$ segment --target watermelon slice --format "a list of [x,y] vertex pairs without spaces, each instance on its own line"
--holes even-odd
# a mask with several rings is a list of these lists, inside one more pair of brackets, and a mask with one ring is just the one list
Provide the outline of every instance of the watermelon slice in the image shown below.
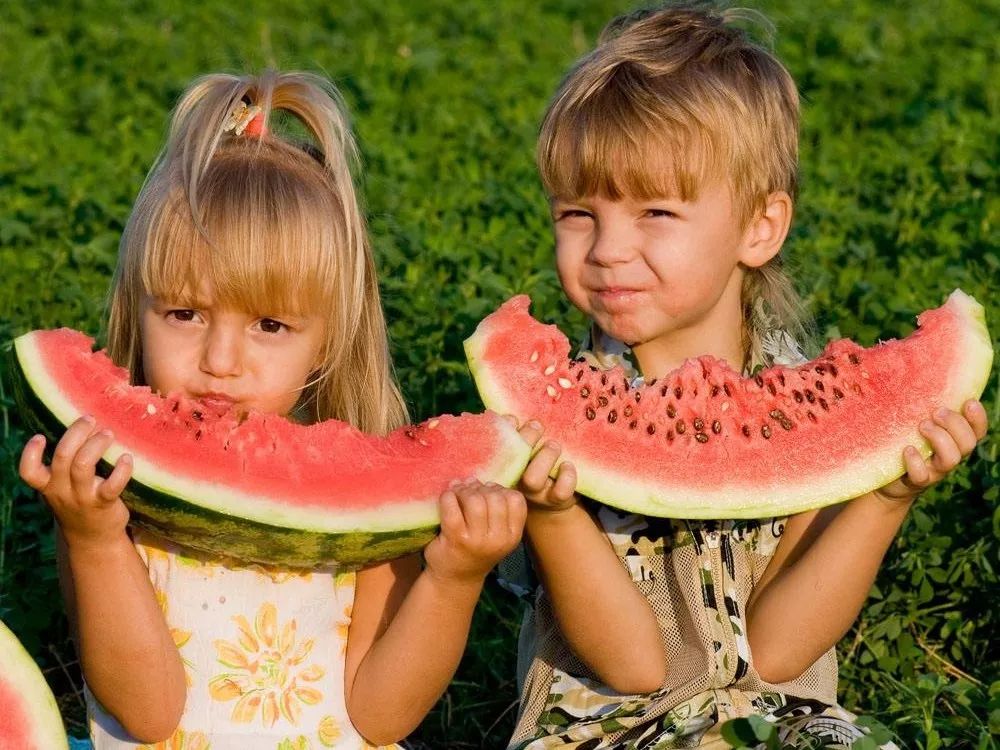
[[175,395],[164,398],[144,387],[130,387],[127,371],[114,365],[104,352],[92,352],[93,339],[69,329],[27,333],[15,340],[18,397],[26,416],[53,440],[83,414],[91,414],[116,437],[103,459],[110,465],[125,451],[134,457],[133,477],[124,494],[133,522],[186,545],[250,561],[305,566],[331,561],[352,565],[387,559],[417,550],[433,538],[438,522],[437,499],[452,479],[470,476],[511,486],[523,472],[530,450],[509,422],[492,413],[443,416],[397,430],[383,438],[367,435],[336,419],[305,427],[275,415],[215,413],[200,403]]
[[69,745],[56,701],[44,677],[35,662],[16,637],[4,624],[0,621],[0,750],[65,750]]
[[955,291],[943,306],[918,316],[919,329],[904,340],[883,342],[867,350],[848,340],[832,341],[817,359],[798,367],[772,367],[746,379],[718,359],[706,356],[688,361],[662,379],[634,388],[619,367],[600,372],[581,360],[570,361],[568,340],[556,327],[541,324],[529,315],[529,298],[517,296],[482,321],[464,346],[481,397],[490,410],[539,420],[577,468],[579,492],[613,506],[651,516],[690,518],[752,518],[794,513],[850,499],[888,483],[903,474],[902,450],[911,443],[928,456],[931,450],[916,428],[937,406],[958,409],[965,400],[982,394],[994,356],[981,305],[961,291]]

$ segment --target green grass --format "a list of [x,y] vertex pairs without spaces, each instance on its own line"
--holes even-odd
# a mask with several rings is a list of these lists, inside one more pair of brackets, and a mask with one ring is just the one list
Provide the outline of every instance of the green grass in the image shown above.
[[[364,157],[363,189],[380,268],[398,372],[414,416],[479,408],[460,344],[484,314],[515,291],[532,294],[539,314],[579,333],[582,323],[558,293],[546,209],[532,163],[533,140],[546,100],[571,61],[589,47],[606,19],[631,6],[621,2],[408,2],[388,0],[365,7],[330,2],[135,2],[124,13],[117,2],[84,1],[5,5],[0,50],[0,311],[0,340],[36,327],[70,325],[97,333],[119,233],[145,172],[160,145],[170,104],[194,76],[211,70],[301,67],[325,72],[340,85],[354,114]],[[868,342],[912,331],[914,315],[960,286],[985,304],[996,342],[1000,324],[1000,55],[997,0],[923,3],[754,1],[778,24],[777,49],[796,77],[804,98],[802,193],[787,254],[823,332]],[[859,622],[841,645],[843,702],[880,718],[910,747],[994,747],[1000,719],[996,600],[1000,529],[1000,438],[990,435],[964,467],[921,499],[893,547]],[[7,395],[0,395],[0,614],[39,660],[63,701],[70,728],[82,731],[77,674],[57,596],[49,513],[16,481],[16,458],[26,435]],[[517,605],[490,584],[475,622],[469,651],[452,688],[416,736],[432,748],[500,748],[511,730]],[[994,425],[1000,424],[999,368],[983,397]]]

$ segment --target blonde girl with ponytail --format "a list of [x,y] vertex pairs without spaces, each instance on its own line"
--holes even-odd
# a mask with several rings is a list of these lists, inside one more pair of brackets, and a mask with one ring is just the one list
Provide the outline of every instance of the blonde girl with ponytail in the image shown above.
[[[550,480],[560,446],[546,442],[523,474],[521,486],[530,505],[525,530],[539,584],[519,641],[520,713],[510,749],[585,748],[589,750],[728,746],[719,733],[725,720],[755,714],[767,716],[789,747],[846,747],[865,733],[838,704],[835,645],[857,616],[883,556],[919,491],[951,471],[987,431],[983,405],[970,400],[961,412],[930,413],[920,429],[935,451],[927,462],[912,447],[903,452],[907,475],[887,486],[839,506],[780,519],[696,521],[648,518],[588,504],[574,494],[575,472],[567,461]],[[762,365],[801,363],[798,347],[805,334],[800,304],[780,259],[797,189],[799,103],[795,85],[785,67],[743,29],[760,15],[693,2],[637,12],[610,23],[593,51],[580,59],[556,91],[542,124],[536,156],[554,223],[556,267],[565,295],[593,321],[591,341],[582,354],[599,367],[631,357],[644,380],[662,377],[690,357],[712,354],[749,374]],[[521,433],[534,442],[544,429],[528,424]]]
[[[442,533],[419,554],[353,571],[330,565],[304,570],[254,565],[193,551],[128,525],[128,513],[119,496],[129,477],[131,459],[124,455],[106,480],[94,468],[113,437],[90,415],[71,425],[56,447],[50,465],[43,463],[44,437],[33,437],[22,452],[21,477],[44,495],[57,520],[61,581],[85,679],[90,731],[96,750],[156,747],[207,750],[392,747],[416,726],[447,686],[463,651],[473,608],[487,572],[519,539],[526,507],[520,493],[474,482],[459,483],[441,496]],[[109,351],[131,374],[133,383],[198,399],[206,408],[274,413],[306,422],[335,418],[377,435],[403,424],[408,416],[392,371],[373,258],[351,173],[358,157],[343,104],[332,84],[313,74],[268,72],[260,76],[208,75],[192,83],[175,108],[167,143],[140,191],[123,235],[110,298]]]

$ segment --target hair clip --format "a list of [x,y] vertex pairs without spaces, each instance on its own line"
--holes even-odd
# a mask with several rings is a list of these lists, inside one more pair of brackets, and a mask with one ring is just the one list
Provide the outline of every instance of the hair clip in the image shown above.
[[256,105],[249,105],[245,100],[241,100],[234,107],[223,126],[223,132],[233,131],[237,137],[245,133],[250,136],[261,137],[266,134],[265,116],[262,108]]

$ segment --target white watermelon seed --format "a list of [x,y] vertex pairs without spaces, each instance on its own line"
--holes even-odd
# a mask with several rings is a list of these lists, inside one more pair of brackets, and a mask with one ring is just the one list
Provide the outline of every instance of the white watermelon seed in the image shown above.
[[551,364],[553,365],[549,365],[544,371],[543,374],[547,376],[552,374],[555,372],[556,368],[554,364]]
[[558,383],[563,389],[568,389],[572,387],[572,381],[566,378],[561,377],[558,379]]
[[152,404],[147,404],[146,409],[147,413],[151,415],[156,413],[156,409],[154,405]]
[[531,354],[530,358],[530,362],[533,363],[537,361],[539,357],[539,352],[535,351]]

